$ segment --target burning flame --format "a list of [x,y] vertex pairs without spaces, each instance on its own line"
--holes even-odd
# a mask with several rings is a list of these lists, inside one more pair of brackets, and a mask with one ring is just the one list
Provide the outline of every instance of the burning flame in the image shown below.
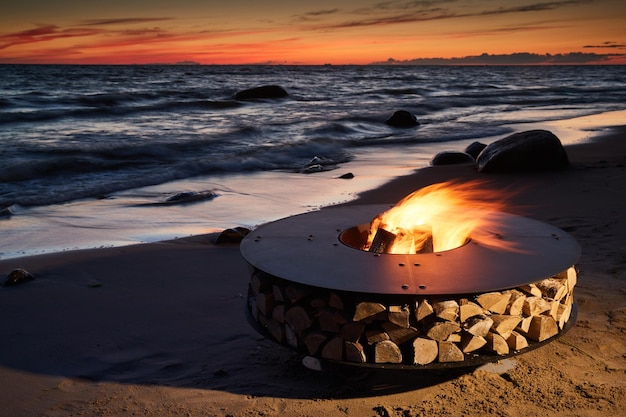
[[505,206],[501,199],[495,198],[494,192],[481,187],[484,182],[476,181],[461,183],[450,182],[431,185],[414,192],[403,199],[390,209],[378,215],[372,220],[365,250],[370,248],[379,229],[393,234],[393,241],[385,253],[406,254],[425,252],[439,252],[449,250],[464,245],[477,227],[485,228],[493,221],[488,216],[496,211],[500,211]]

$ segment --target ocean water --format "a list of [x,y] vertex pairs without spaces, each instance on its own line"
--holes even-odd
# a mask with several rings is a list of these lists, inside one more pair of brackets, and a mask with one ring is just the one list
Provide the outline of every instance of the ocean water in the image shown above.
[[[0,65],[0,210],[5,209],[0,221],[0,258],[58,250],[135,243],[196,234],[238,225],[250,227],[278,218],[354,198],[357,193],[426,165],[436,152],[446,149],[461,150],[475,139],[487,143],[522,129],[551,127],[564,143],[585,139],[593,123],[570,129],[560,121],[626,110],[626,66],[476,67],[356,66],[34,66]],[[266,84],[281,85],[290,96],[274,100],[234,100],[235,92]],[[395,110],[409,110],[421,124],[414,128],[393,128],[383,123]],[[356,175],[350,180],[336,178],[349,171]]]

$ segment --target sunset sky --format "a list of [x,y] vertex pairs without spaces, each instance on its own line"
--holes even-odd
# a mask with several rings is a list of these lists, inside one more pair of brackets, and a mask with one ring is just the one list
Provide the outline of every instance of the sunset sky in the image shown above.
[[260,63],[296,64],[364,64],[392,59],[402,61],[423,58],[459,58],[484,54],[505,55],[526,52],[544,57],[565,54],[575,63],[626,63],[626,0],[441,0],[437,1],[383,0],[313,1],[255,0],[112,0],[97,2],[78,0],[3,0],[0,10],[0,63],[142,64],[193,61],[204,64],[237,64]]

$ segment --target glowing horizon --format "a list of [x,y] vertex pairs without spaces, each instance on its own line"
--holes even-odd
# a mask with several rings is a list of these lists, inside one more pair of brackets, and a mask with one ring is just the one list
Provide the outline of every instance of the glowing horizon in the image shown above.
[[[447,60],[482,55],[509,56],[513,63],[556,63],[548,60],[558,55],[566,63],[593,64],[626,64],[626,41],[623,30],[626,5],[622,0],[573,0],[553,1],[531,0],[512,4],[489,0],[397,1],[332,1],[299,2],[286,6],[279,0],[264,1],[234,0],[228,3],[193,0],[153,0],[147,9],[138,0],[114,1],[77,9],[71,1],[24,0],[5,6],[0,21],[0,63],[79,64],[137,64],[193,62],[201,64],[368,64],[392,59],[396,62],[440,58]],[[532,58],[537,62],[523,62]]]

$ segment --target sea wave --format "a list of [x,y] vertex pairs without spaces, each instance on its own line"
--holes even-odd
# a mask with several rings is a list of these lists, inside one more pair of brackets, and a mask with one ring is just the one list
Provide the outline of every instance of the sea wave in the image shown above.
[[[511,132],[510,124],[545,121],[626,108],[621,67],[345,67],[193,66],[0,66],[0,196],[0,205],[41,205],[107,195],[119,191],[191,177],[228,173],[275,170],[305,173],[335,168],[348,161],[363,147],[398,147],[505,135]],[[233,98],[237,91],[265,84],[284,85],[290,96],[281,100],[239,101]],[[399,108],[415,113],[421,125],[410,129],[387,126],[384,121]]]

